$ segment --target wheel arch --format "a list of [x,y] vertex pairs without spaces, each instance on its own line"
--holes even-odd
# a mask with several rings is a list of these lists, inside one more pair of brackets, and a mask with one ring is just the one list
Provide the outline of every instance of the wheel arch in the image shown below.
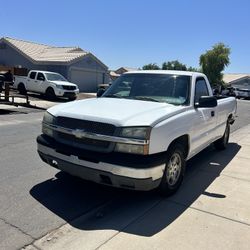
[[54,88],[52,86],[48,86],[45,90],[45,94],[49,89],[51,89],[55,92]]
[[185,152],[184,153],[185,160],[186,159],[189,153],[190,147],[190,138],[188,134],[184,134],[184,135],[178,137],[173,140],[169,145],[167,150],[173,146],[175,144],[181,144],[184,148]]
[[230,113],[227,120],[229,123],[230,124],[232,125],[233,124],[235,120],[233,115],[234,114]]
[[24,81],[23,83],[22,81],[18,83],[17,88],[22,85],[26,88],[25,83],[24,85]]

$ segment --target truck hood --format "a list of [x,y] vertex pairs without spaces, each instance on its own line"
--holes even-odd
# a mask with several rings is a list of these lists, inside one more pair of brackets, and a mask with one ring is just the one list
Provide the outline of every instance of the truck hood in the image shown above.
[[129,99],[107,98],[101,97],[103,98],[93,98],[57,105],[47,110],[54,116],[61,116],[79,119],[88,120],[112,124],[116,126],[153,126],[161,121],[166,119],[181,112],[188,107],[180,106],[175,106],[170,104],[153,102],[149,101],[133,100]]
[[55,83],[56,85],[71,86],[78,86],[75,84],[70,82],[64,81],[50,81],[48,82]]

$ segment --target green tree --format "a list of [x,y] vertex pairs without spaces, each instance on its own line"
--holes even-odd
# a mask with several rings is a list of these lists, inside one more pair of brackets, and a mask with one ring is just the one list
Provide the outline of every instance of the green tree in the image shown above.
[[141,68],[144,70],[158,70],[161,68],[155,63],[151,63],[146,65],[145,65]]
[[229,57],[230,53],[230,48],[225,45],[222,43],[218,43],[213,46],[211,50],[207,50],[206,53],[202,54],[200,57],[200,65],[203,73],[206,74],[209,80],[212,85],[223,85],[223,79],[222,81],[223,76],[222,72],[225,68],[225,67],[229,65],[230,61]]
[[187,71],[198,72],[202,71],[201,70],[193,67],[191,66],[187,68]]
[[187,71],[187,69],[186,65],[181,63],[177,60],[172,61],[164,62],[162,65],[162,69],[165,70],[178,70]]

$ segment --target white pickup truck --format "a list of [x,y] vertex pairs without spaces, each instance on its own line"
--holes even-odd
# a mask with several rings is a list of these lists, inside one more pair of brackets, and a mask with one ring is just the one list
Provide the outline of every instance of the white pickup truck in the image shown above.
[[218,99],[212,95],[212,90],[206,76],[200,73],[177,71],[136,71],[123,74],[110,86],[100,98],[94,98],[56,106],[48,109],[44,116],[42,126],[42,135],[37,136],[38,152],[42,160],[54,167],[84,179],[116,187],[139,190],[150,190],[158,187],[163,194],[169,195],[176,191],[182,182],[185,170],[185,162],[214,142],[216,149],[225,149],[228,143],[230,131],[230,125],[234,122],[236,111],[236,101],[234,97],[227,97]]
[[21,94],[25,94],[28,92],[33,92],[37,93],[44,94],[50,99],[54,99],[56,97],[66,97],[70,100],[75,100],[79,92],[78,85],[68,82],[63,76],[59,74],[54,72],[42,71],[33,70],[29,72],[27,77],[21,76],[14,76],[14,88],[18,89]]

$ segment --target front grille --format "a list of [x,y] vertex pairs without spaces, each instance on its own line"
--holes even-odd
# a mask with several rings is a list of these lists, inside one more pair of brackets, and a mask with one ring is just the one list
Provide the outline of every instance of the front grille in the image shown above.
[[[75,119],[74,118],[62,117],[57,117],[56,120],[56,125],[60,126],[61,127],[73,129],[79,129],[84,130],[84,132],[94,133],[103,135],[107,135],[111,136],[114,135],[116,127],[114,125],[105,123],[91,121]],[[112,146],[112,143],[110,142],[105,141],[86,138],[78,138],[73,135],[60,132],[56,132],[56,137],[55,139],[62,143],[80,148],[88,149],[90,150],[107,152],[111,150]]]
[[67,134],[61,132],[57,132],[58,137],[62,140],[71,141],[78,144],[82,144],[87,145],[93,147],[105,148],[109,147],[110,143],[105,141],[95,140],[87,138],[78,138],[73,135]]
[[105,123],[91,121],[76,119],[75,118],[61,117],[60,116],[56,118],[56,125],[67,128],[74,129],[81,129],[85,131],[86,132],[95,133],[105,135],[113,135],[115,131],[116,127],[114,125]]
[[67,86],[63,85],[63,89],[68,90],[75,90],[76,88],[76,86]]

